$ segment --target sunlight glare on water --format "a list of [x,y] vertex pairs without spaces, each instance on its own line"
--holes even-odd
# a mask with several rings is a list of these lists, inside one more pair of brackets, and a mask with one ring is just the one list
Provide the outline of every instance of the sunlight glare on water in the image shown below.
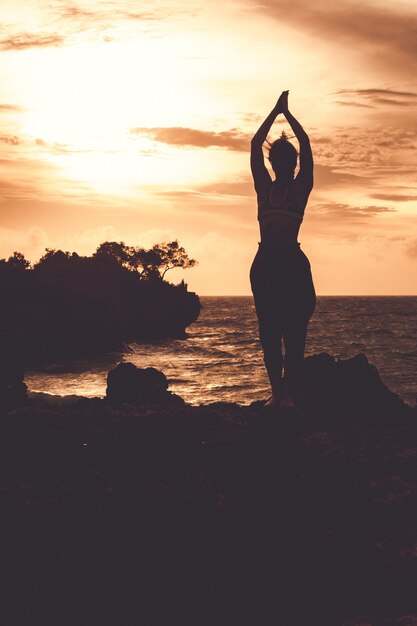
[[[132,344],[131,352],[115,353],[92,360],[79,360],[64,364],[52,364],[41,372],[28,372],[26,380],[30,390],[62,395],[105,396],[107,372],[121,360],[130,361],[140,367],[154,367],[164,372],[170,381],[170,390],[184,398],[188,402],[195,404],[223,401],[245,404],[268,397],[269,387],[257,334],[258,328],[252,297],[202,297],[203,308],[199,320],[188,329],[187,340],[166,340],[155,343]],[[347,358],[363,352],[378,369],[384,382],[410,404],[414,405],[416,396],[417,350],[415,339],[417,335],[417,297],[319,297],[315,313],[310,323],[305,356],[326,351],[338,358]]]

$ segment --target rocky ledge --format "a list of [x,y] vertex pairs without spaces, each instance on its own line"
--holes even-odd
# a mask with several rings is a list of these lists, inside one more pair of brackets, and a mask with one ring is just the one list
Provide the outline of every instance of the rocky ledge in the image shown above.
[[3,621],[70,624],[138,623],[148,625],[231,625],[412,626],[417,622],[417,412],[388,390],[363,354],[341,362],[324,353],[305,360],[298,410],[265,413],[262,401],[249,406],[221,403],[198,407],[188,405],[169,391],[165,375],[153,369],[140,370],[125,362],[109,373],[107,399],[86,399],[56,407],[40,399],[26,399],[18,377],[1,388],[2,416],[0,421],[2,530],[3,534]]

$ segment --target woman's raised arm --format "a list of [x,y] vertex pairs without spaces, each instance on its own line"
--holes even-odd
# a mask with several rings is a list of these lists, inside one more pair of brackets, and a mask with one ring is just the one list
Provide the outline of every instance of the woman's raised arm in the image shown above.
[[251,141],[251,157],[250,162],[252,175],[254,180],[255,189],[258,194],[262,193],[263,189],[271,183],[271,178],[264,162],[264,157],[262,147],[267,137],[269,131],[278,115],[282,112],[281,105],[281,96],[275,106],[256,132]]
[[297,179],[311,189],[313,186],[313,171],[314,165],[312,152],[309,137],[299,122],[289,111],[288,106],[288,91],[284,91],[280,99],[282,112],[287,120],[299,143],[300,151],[300,170],[297,176]]

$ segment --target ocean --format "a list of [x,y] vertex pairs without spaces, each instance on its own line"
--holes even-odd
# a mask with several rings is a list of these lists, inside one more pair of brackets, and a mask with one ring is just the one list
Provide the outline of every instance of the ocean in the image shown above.
[[[58,396],[79,395],[91,397],[105,395],[107,372],[120,361],[130,361],[141,367],[154,367],[164,372],[171,383],[169,389],[194,405],[221,401],[245,404],[268,397],[269,388],[258,338],[257,321],[252,297],[222,297],[201,297],[202,309],[199,319],[188,330],[188,338],[184,340],[172,340],[130,345],[124,351],[93,359],[79,359],[64,363],[52,363],[40,370],[27,372],[25,380],[30,392],[41,392]],[[326,352],[338,358],[347,358],[362,352],[378,369],[385,384],[405,401],[414,406],[417,394],[417,296],[392,297],[388,296],[320,296],[309,327],[305,356]]]

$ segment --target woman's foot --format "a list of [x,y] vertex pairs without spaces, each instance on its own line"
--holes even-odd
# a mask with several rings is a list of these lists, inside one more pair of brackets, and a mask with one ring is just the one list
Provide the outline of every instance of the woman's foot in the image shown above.
[[280,400],[280,407],[287,409],[292,409],[296,408],[295,399],[294,381],[289,378],[284,376],[282,387],[282,394]]
[[296,405],[294,399],[290,396],[287,397],[283,396],[280,401],[279,405],[281,408],[290,409],[295,409]]
[[272,395],[266,402],[264,405],[264,409],[268,409],[266,410],[277,408],[280,406],[280,398],[276,396]]

